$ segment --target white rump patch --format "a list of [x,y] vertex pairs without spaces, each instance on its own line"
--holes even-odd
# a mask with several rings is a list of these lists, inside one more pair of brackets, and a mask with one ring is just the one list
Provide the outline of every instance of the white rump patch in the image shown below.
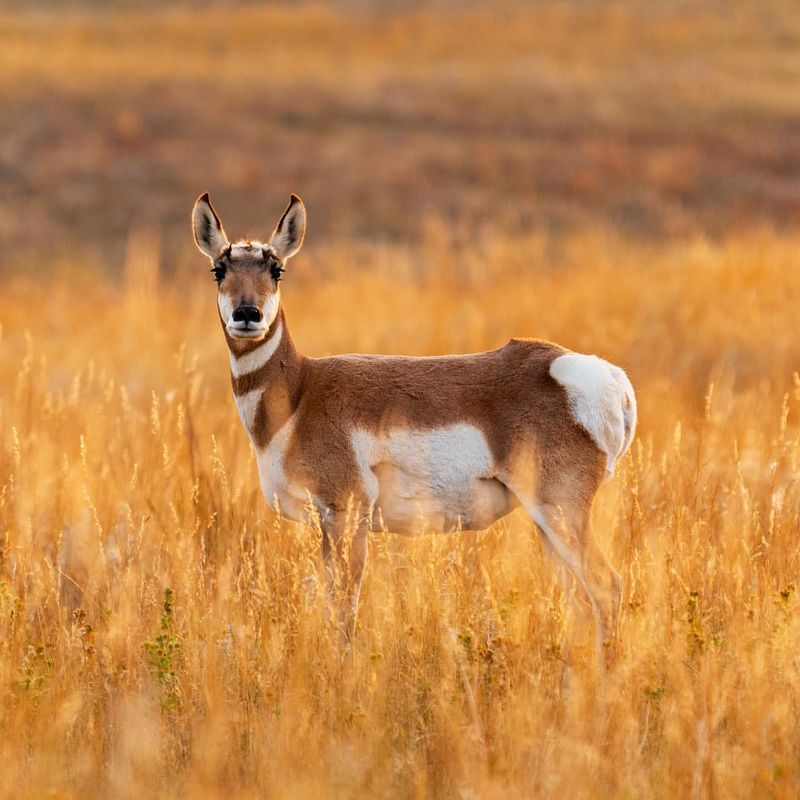
[[570,353],[557,357],[550,366],[550,375],[567,390],[571,412],[576,422],[584,428],[598,447],[607,455],[606,475],[612,476],[617,461],[626,452],[632,441],[636,424],[636,401],[632,385],[624,371],[597,356]]
[[229,351],[232,375],[237,378],[257,370],[264,366],[273,356],[281,342],[283,330],[283,325],[280,321],[273,334],[255,349],[237,358],[233,352]]

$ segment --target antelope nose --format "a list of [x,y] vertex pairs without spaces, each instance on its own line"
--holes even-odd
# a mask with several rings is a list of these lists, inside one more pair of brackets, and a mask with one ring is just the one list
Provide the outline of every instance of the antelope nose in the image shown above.
[[259,308],[251,305],[243,305],[236,308],[233,313],[233,322],[258,323],[262,321],[262,314]]

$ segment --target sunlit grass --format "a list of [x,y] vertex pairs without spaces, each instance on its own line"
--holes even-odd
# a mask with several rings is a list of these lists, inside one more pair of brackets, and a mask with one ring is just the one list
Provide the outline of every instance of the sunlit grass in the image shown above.
[[794,330],[800,290],[795,261],[800,242],[765,232],[715,245],[699,240],[653,249],[587,233],[549,255],[545,238],[488,239],[462,250],[438,230],[416,248],[336,243],[299,255],[283,286],[289,324],[299,348],[309,354],[353,350],[417,353],[464,351],[500,345],[511,335],[539,335],[610,358],[627,369],[637,387],[642,421],[637,442],[597,501],[595,526],[626,581],[619,655],[604,682],[597,674],[589,640],[574,641],[569,678],[558,650],[565,623],[573,614],[526,518],[519,511],[484,534],[405,541],[387,534],[373,537],[356,640],[344,657],[326,620],[317,530],[275,519],[259,496],[255,463],[233,407],[211,283],[200,259],[163,281],[147,238],[134,241],[122,283],[64,268],[42,282],[10,278],[0,299],[0,759],[0,794],[9,797],[599,797],[792,797],[798,793],[798,609],[798,346]]

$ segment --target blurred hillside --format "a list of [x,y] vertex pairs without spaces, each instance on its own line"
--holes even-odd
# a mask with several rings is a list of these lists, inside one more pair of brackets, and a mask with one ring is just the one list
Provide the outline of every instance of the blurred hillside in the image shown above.
[[543,2],[532,4],[444,4],[400,10],[393,4],[283,4],[258,7],[232,4],[166,8],[154,3],[7,4],[0,21],[4,45],[0,52],[0,263],[11,264],[16,240],[36,257],[83,254],[118,263],[131,227],[159,227],[167,261],[184,260],[190,245],[187,219],[194,197],[208,189],[235,233],[264,234],[291,190],[303,195],[311,213],[310,243],[353,234],[370,238],[413,238],[430,215],[457,222],[462,236],[481,226],[510,231],[543,229],[555,237],[576,229],[610,227],[637,238],[723,233],[766,224],[789,229],[800,219],[800,17],[794,2],[746,0],[731,3]]

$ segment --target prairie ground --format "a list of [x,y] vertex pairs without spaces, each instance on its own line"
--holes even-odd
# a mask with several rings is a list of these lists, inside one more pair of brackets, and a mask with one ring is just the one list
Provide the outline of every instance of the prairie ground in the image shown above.
[[[0,796],[11,798],[530,798],[794,798],[800,794],[800,603],[800,452],[799,237],[800,20],[791,2],[659,3],[416,4],[203,4],[170,8],[142,3],[9,3],[0,14],[0,726]],[[327,618],[318,529],[276,518],[260,496],[255,460],[232,403],[226,353],[206,263],[191,244],[188,217],[195,196],[209,189],[230,234],[267,235],[292,190],[302,195],[309,209],[309,236],[282,283],[288,323],[299,350],[309,355],[354,351],[419,354],[474,351],[503,345],[510,336],[538,336],[624,366],[636,387],[641,421],[635,445],[598,496],[593,522],[601,543],[624,577],[624,602],[614,664],[602,677],[577,599],[565,595],[530,522],[518,511],[483,533],[404,540],[387,533],[373,536],[357,631],[346,653]]]

